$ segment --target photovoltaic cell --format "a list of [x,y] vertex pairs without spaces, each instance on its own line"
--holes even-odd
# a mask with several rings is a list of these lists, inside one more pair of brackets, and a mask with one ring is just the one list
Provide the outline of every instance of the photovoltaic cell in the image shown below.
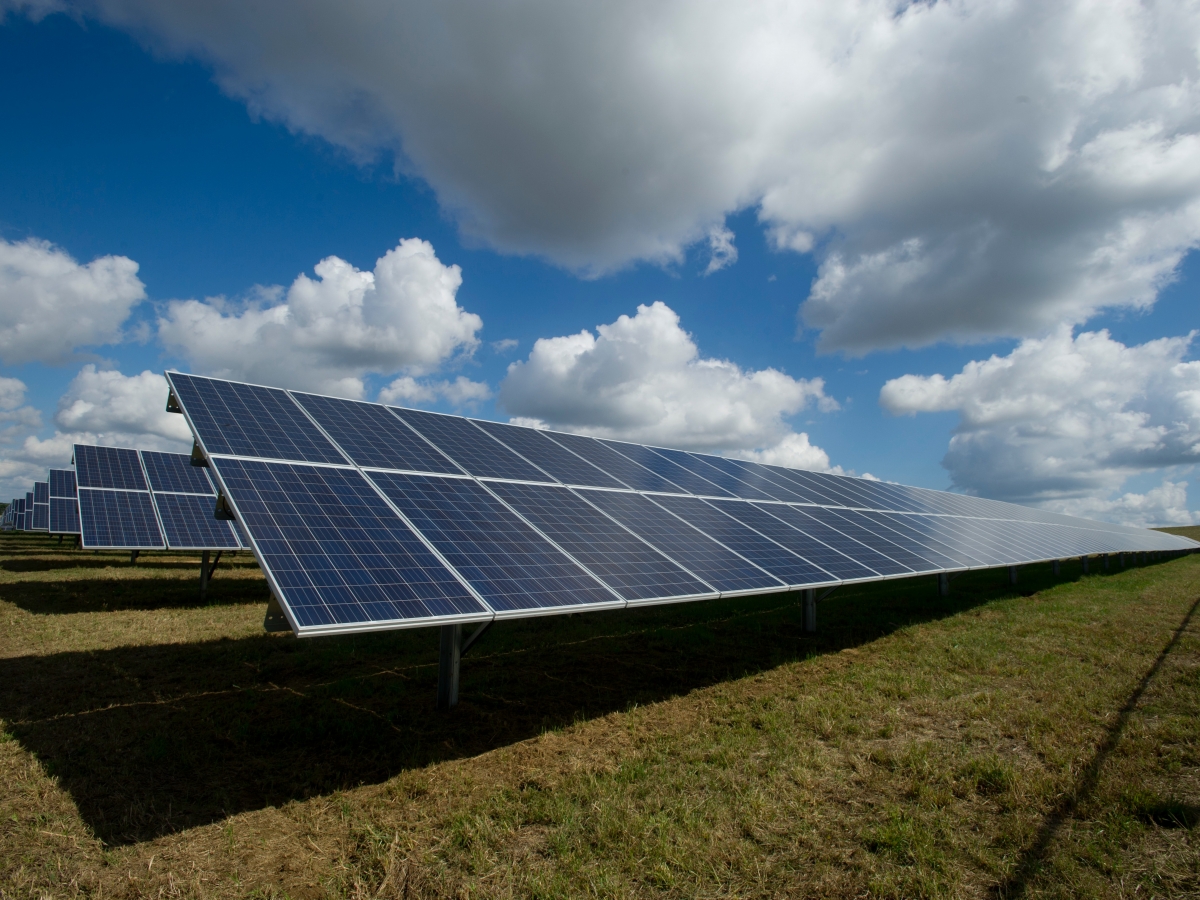
[[717,541],[758,565],[782,581],[792,586],[826,584],[840,580],[737,520],[723,513],[716,507],[699,498],[679,496],[655,496],[654,502],[695,526]]
[[745,502],[718,500],[711,500],[706,502],[768,537],[839,579],[848,580],[879,578],[879,573],[867,567],[792,525],[764,511],[778,509],[782,512],[791,509],[779,504],[761,506]]
[[80,529],[77,498],[51,497],[49,504],[49,532],[57,534],[80,534]]
[[33,492],[31,491],[26,493],[25,502],[25,511],[23,529],[26,531],[32,531],[33,527],[34,509]]
[[191,465],[188,455],[150,451],[140,451],[143,462],[153,491],[213,495],[215,491],[204,469],[200,467]]
[[215,549],[239,549],[240,545],[228,521],[214,519],[215,495],[206,495],[175,493],[154,493],[154,501],[162,522],[167,545],[172,549],[210,550]]
[[465,418],[392,407],[394,412],[411,425],[469,473],[479,477],[490,477],[543,482],[552,480],[549,476],[506,448]]
[[808,510],[819,511],[820,507],[799,507],[780,504],[759,507],[776,517],[868,567],[883,576],[911,574],[912,570],[868,546],[848,536],[842,532],[807,514]]
[[645,446],[604,440],[600,440],[604,445],[682,488],[684,492],[707,496],[728,497],[733,495],[711,482],[682,467]]
[[165,546],[148,492],[139,491],[108,490],[79,487],[78,497],[81,525],[81,543],[84,548],[135,549],[163,549]]
[[820,519],[829,525],[901,563],[916,572],[961,568],[963,563],[907,540],[893,529],[872,520],[865,513],[848,510],[835,510],[823,508],[815,508],[808,511],[810,515]]
[[653,452],[664,457],[703,479],[716,485],[728,494],[746,499],[774,500],[779,498],[753,487],[725,469],[713,466],[696,456],[682,451],[659,448],[652,448]]
[[74,449],[75,469],[79,488],[106,488],[139,491],[146,491],[147,487],[137,451],[131,449],[75,444]]
[[716,596],[717,592],[589,504],[571,490],[564,487],[493,482],[488,486],[541,531],[627,600],[635,602],[677,597]]
[[328,631],[370,623],[379,627],[450,618],[486,620],[492,613],[475,598],[407,526],[357,470],[216,458],[211,462],[274,581],[279,601],[288,608],[301,631]]
[[608,607],[625,605],[620,599],[496,499],[480,483],[470,479],[397,474],[376,472],[369,477],[496,612],[529,611],[573,606]]
[[49,500],[49,483],[48,482],[34,482],[34,504],[46,504]]
[[820,505],[839,505],[842,501],[836,499],[818,488],[810,481],[803,478],[804,473],[799,470],[793,470],[771,465],[763,466],[773,475],[782,480],[787,488],[798,495],[801,502]]
[[785,502],[809,502],[808,498],[796,490],[784,479],[774,474],[766,467],[760,464],[693,453],[697,457],[712,466],[723,469],[739,479],[766,494],[769,498]]
[[49,469],[49,475],[50,497],[69,498],[74,499],[76,495],[76,483],[74,470],[65,469]]
[[611,449],[597,439],[578,435],[554,432],[547,435],[549,439],[580,456],[632,489],[642,491],[677,493],[686,493],[682,488]]
[[260,458],[344,464],[343,456],[323,435],[284,390],[209,379],[169,372],[167,376],[176,397],[183,406],[207,453]]
[[782,587],[783,583],[655,504],[645,496],[633,493],[591,490],[580,490],[580,495],[688,570],[723,593],[746,591],[768,591]]
[[535,429],[492,422],[478,421],[477,425],[556,479],[564,484],[586,486],[620,488],[625,486],[592,464],[561,446]]
[[460,474],[460,469],[382,405],[327,397],[292,391],[292,395],[313,417],[351,459],[359,466],[420,472]]

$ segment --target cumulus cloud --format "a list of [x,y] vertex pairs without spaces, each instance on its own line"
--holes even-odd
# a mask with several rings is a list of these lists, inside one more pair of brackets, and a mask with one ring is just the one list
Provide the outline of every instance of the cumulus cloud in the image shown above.
[[0,239],[0,361],[13,366],[35,361],[56,365],[70,358],[76,349],[121,340],[121,324],[128,318],[131,308],[146,297],[143,283],[137,278],[138,264],[124,256],[104,256],[82,266],[65,251],[47,242],[33,239],[12,243]]
[[288,289],[263,289],[249,302],[238,308],[221,299],[172,301],[157,323],[162,343],[186,357],[195,369],[216,376],[310,390],[357,399],[364,395],[363,376],[370,372],[420,374],[431,372],[456,356],[470,354],[477,347],[481,318],[458,307],[455,297],[462,280],[460,267],[442,265],[428,241],[407,238],[377,261],[373,271],[363,271],[335,256],[328,257],[315,266],[316,279],[300,274]]
[[841,3],[697,2],[522,3],[271,0],[251,4],[208,0],[76,0],[63,6],[133,32],[159,52],[207,61],[221,86],[257,113],[328,140],[362,159],[393,153],[402,169],[425,179],[465,233],[502,250],[539,255],[569,268],[597,275],[639,260],[678,262],[689,245],[720,234],[729,213],[755,208],[778,248],[818,253],[819,275],[801,312],[804,326],[820,330],[822,348],[851,352],[1002,335],[1033,336],[1061,321],[1081,322],[1100,307],[1148,305],[1200,234],[1200,11],[1191,3],[987,0],[935,3],[853,0]]
[[734,242],[735,236],[731,230],[723,226],[710,231],[708,238],[709,240],[710,260],[704,272],[705,277],[736,262],[738,258],[738,252]]
[[[87,364],[80,370],[58,402],[53,435],[41,439],[34,432],[42,426],[40,416],[29,407],[18,406],[24,390],[6,392],[7,385],[0,382],[0,399],[16,396],[16,411],[28,410],[34,414],[0,434],[0,497],[26,490],[33,480],[45,480],[47,468],[69,466],[73,443],[83,443],[185,452],[191,449],[191,434],[182,416],[165,412],[168,389],[164,376],[147,370],[131,377],[114,370],[102,370]],[[0,411],[0,422],[6,413]]]
[[527,360],[512,363],[498,393],[501,406],[524,424],[548,426],[587,434],[690,449],[725,452],[759,452],[785,463],[827,469],[829,458],[804,435],[794,433],[784,419],[812,404],[826,411],[838,408],[836,402],[825,394],[822,379],[795,379],[775,369],[745,371],[729,361],[701,357],[693,338],[681,328],[677,314],[660,301],[648,306],[639,306],[636,316],[621,315],[615,322],[576,334],[537,340]]
[[378,401],[385,404],[406,405],[425,404],[444,399],[456,407],[473,406],[492,397],[492,391],[486,383],[472,381],[463,376],[458,376],[454,381],[425,379],[419,380],[409,376],[402,376],[381,390]]
[[1025,340],[1009,354],[969,363],[953,377],[906,375],[885,383],[879,402],[893,415],[956,410],[961,418],[943,461],[957,487],[984,496],[1137,519],[1136,509],[1158,510],[1175,520],[1179,488],[1165,486],[1147,494],[1110,498],[1134,474],[1194,464],[1200,460],[1200,362],[1185,359],[1194,336],[1161,339],[1135,346],[1120,344],[1105,331],[1074,334],[1063,326],[1046,338]]
[[1150,489],[1145,494],[1126,493],[1112,500],[1096,498],[1083,498],[1058,502],[1053,505],[1057,510],[1066,514],[1096,519],[1104,519],[1141,527],[1150,527],[1168,525],[1188,525],[1200,523],[1200,516],[1187,508],[1187,482],[1173,482],[1165,478],[1159,487]]

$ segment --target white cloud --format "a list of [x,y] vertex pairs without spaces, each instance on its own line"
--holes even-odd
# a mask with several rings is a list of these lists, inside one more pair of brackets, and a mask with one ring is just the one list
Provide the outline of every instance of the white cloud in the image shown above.
[[572,335],[537,340],[527,360],[512,363],[498,393],[503,408],[527,424],[538,424],[593,435],[698,450],[750,453],[791,464],[828,468],[828,457],[803,434],[794,433],[783,419],[812,404],[828,411],[838,405],[825,394],[822,379],[795,379],[773,368],[746,372],[730,361],[701,357],[692,337],[681,328],[677,314],[660,301],[650,306],[639,306],[636,316],[621,315],[616,322]]
[[989,497],[1091,511],[1111,517],[1134,517],[1138,503],[1167,510],[1166,487],[1146,495],[1147,499],[1110,499],[1131,475],[1200,462],[1200,362],[1185,360],[1193,336],[1161,339],[1130,347],[1113,340],[1105,330],[1077,335],[1065,326],[1046,338],[1025,340],[1007,356],[972,362],[952,377],[907,375],[885,383],[879,402],[892,414],[957,410],[961,418],[943,462],[958,487]]
[[184,355],[196,369],[216,376],[318,391],[358,399],[364,395],[363,376],[369,372],[422,374],[430,372],[456,356],[470,354],[478,344],[476,333],[482,326],[481,318],[458,307],[455,297],[462,280],[460,267],[442,265],[429,242],[407,238],[377,261],[374,272],[362,271],[336,256],[327,257],[315,267],[316,279],[300,274],[283,297],[281,288],[261,290],[257,299],[236,310],[223,300],[171,302],[157,325],[162,343]]
[[517,339],[510,338],[506,338],[490,343],[493,350],[498,353],[504,353],[518,346],[519,342]]
[[103,256],[81,266],[69,254],[47,242],[32,239],[14,243],[0,239],[0,360],[11,366],[37,361],[49,364],[63,363],[78,348],[120,341],[122,323],[128,318],[131,308],[146,297],[143,283],[137,278],[138,264],[123,256]]
[[486,383],[472,381],[463,376],[458,376],[454,381],[442,380],[417,380],[410,376],[402,376],[381,390],[378,401],[385,404],[406,405],[431,403],[439,399],[445,399],[456,407],[473,406],[492,397],[492,391]]
[[755,207],[778,247],[818,254],[821,269],[802,314],[825,348],[855,352],[938,340],[1035,335],[1062,321],[1081,322],[1099,307],[1147,305],[1200,234],[1200,13],[1195,3],[985,0],[933,3],[857,0],[838,3],[716,2],[499,3],[266,0],[259,2],[80,0],[69,7],[132,31],[160,52],[206,60],[223,88],[260,114],[337,144],[360,158],[394,152],[402,169],[425,178],[466,233],[504,251],[535,254],[587,273],[604,273],[638,260],[679,262],[688,246],[720,232],[729,213]]
[[0,434],[0,497],[27,490],[32,481],[46,479],[47,468],[69,466],[73,443],[82,443],[184,452],[191,449],[191,434],[182,416],[165,412],[168,388],[164,377],[148,370],[132,377],[113,370],[100,370],[94,365],[85,365],[71,382],[59,401],[54,420],[56,428],[52,437],[40,438],[34,433],[41,425],[40,415],[29,407],[20,407],[15,411],[27,410],[34,414]]
[[1056,510],[1067,514],[1097,519],[1104,519],[1141,527],[1149,527],[1169,525],[1188,525],[1200,523],[1200,515],[1187,508],[1187,482],[1173,482],[1165,478],[1159,487],[1150,489],[1144,494],[1126,493],[1112,500],[1089,498],[1061,501],[1050,504]]
[[723,226],[711,230],[708,237],[709,241],[710,261],[704,272],[705,277],[735,263],[738,258],[738,252],[734,242],[735,236],[731,230]]

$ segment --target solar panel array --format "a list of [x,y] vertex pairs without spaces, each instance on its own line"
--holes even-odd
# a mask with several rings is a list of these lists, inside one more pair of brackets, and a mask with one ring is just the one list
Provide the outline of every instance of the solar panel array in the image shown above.
[[800,589],[1035,562],[1101,553],[1195,549],[1200,544],[1178,536],[1085,520],[978,498],[680,451],[526,428],[169,372],[173,406],[182,410],[224,499],[235,513],[292,627],[299,635],[446,624]]
[[31,524],[31,531],[49,531],[49,482],[35,482],[33,494],[33,514]]
[[[77,500],[76,531],[81,534],[81,545],[88,549],[124,549],[233,550],[243,547],[233,523],[215,518],[216,493],[205,469],[192,466],[188,455],[78,444],[74,448],[75,471],[51,470],[52,484],[57,492],[65,496],[73,485]],[[63,525],[70,522],[71,509],[65,502],[60,510]]]

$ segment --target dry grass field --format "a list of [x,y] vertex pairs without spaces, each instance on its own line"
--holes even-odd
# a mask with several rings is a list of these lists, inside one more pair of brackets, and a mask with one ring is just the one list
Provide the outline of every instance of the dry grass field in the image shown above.
[[841,589],[820,604],[817,635],[804,634],[796,595],[497,624],[463,661],[462,702],[452,713],[435,712],[436,632],[426,630],[310,641],[262,634],[266,584],[246,553],[222,562],[205,602],[198,596],[197,555],[99,554],[63,548],[44,535],[0,535],[0,897],[1200,897],[1200,555],[1082,576],[1078,563],[1024,568],[1016,590],[997,571],[962,575],[940,599],[931,578]]

